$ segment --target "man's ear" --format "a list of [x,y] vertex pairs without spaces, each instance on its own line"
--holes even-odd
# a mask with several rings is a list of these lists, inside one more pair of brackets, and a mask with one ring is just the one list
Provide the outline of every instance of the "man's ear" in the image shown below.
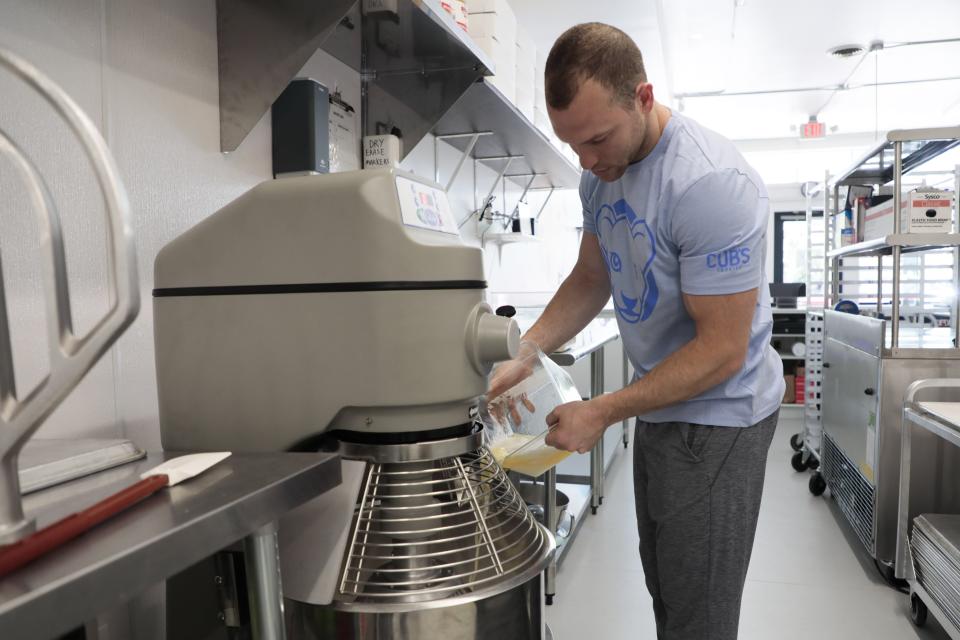
[[642,82],[637,85],[635,92],[635,102],[638,109],[645,113],[649,113],[653,108],[655,103],[652,83]]

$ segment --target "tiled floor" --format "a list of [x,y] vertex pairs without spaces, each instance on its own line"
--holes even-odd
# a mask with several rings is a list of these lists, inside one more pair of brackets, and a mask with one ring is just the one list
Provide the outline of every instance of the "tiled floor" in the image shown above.
[[[924,629],[915,628],[908,618],[908,597],[884,585],[859,541],[853,537],[832,501],[811,496],[807,488],[809,473],[797,474],[790,466],[789,436],[799,431],[798,421],[783,416],[769,454],[765,489],[752,561],[745,590],[740,625],[740,640],[901,640],[905,639],[946,640],[948,636],[931,617]],[[654,620],[637,551],[637,537],[633,507],[632,472],[629,457],[620,454],[607,479],[605,501],[597,516],[588,516],[559,573],[557,596],[546,617],[556,640],[655,640]]]

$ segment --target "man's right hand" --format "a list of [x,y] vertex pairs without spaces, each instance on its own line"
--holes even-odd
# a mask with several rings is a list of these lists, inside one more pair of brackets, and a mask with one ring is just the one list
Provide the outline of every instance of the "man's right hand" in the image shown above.
[[506,361],[496,366],[490,377],[486,398],[488,403],[492,403],[504,393],[533,374],[533,363],[536,362],[538,348],[536,344],[528,341],[522,341],[516,357],[512,360]]

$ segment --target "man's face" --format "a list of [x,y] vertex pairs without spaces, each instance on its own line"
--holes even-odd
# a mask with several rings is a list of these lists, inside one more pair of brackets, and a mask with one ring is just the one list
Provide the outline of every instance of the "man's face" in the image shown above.
[[646,118],[650,117],[638,99],[632,111],[613,98],[612,92],[593,80],[589,79],[582,82],[575,97],[566,109],[558,110],[548,107],[548,113],[557,136],[569,144],[578,155],[583,169],[590,171],[605,182],[612,182],[620,178],[630,163],[637,159],[636,155],[643,144]]

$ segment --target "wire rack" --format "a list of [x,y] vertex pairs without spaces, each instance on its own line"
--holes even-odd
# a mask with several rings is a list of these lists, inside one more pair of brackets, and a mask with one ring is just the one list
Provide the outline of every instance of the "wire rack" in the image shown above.
[[423,462],[368,464],[350,532],[349,547],[341,572],[338,599],[342,603],[415,603],[473,594],[525,573],[538,563],[551,544],[498,464],[486,450],[480,449],[465,454]]

